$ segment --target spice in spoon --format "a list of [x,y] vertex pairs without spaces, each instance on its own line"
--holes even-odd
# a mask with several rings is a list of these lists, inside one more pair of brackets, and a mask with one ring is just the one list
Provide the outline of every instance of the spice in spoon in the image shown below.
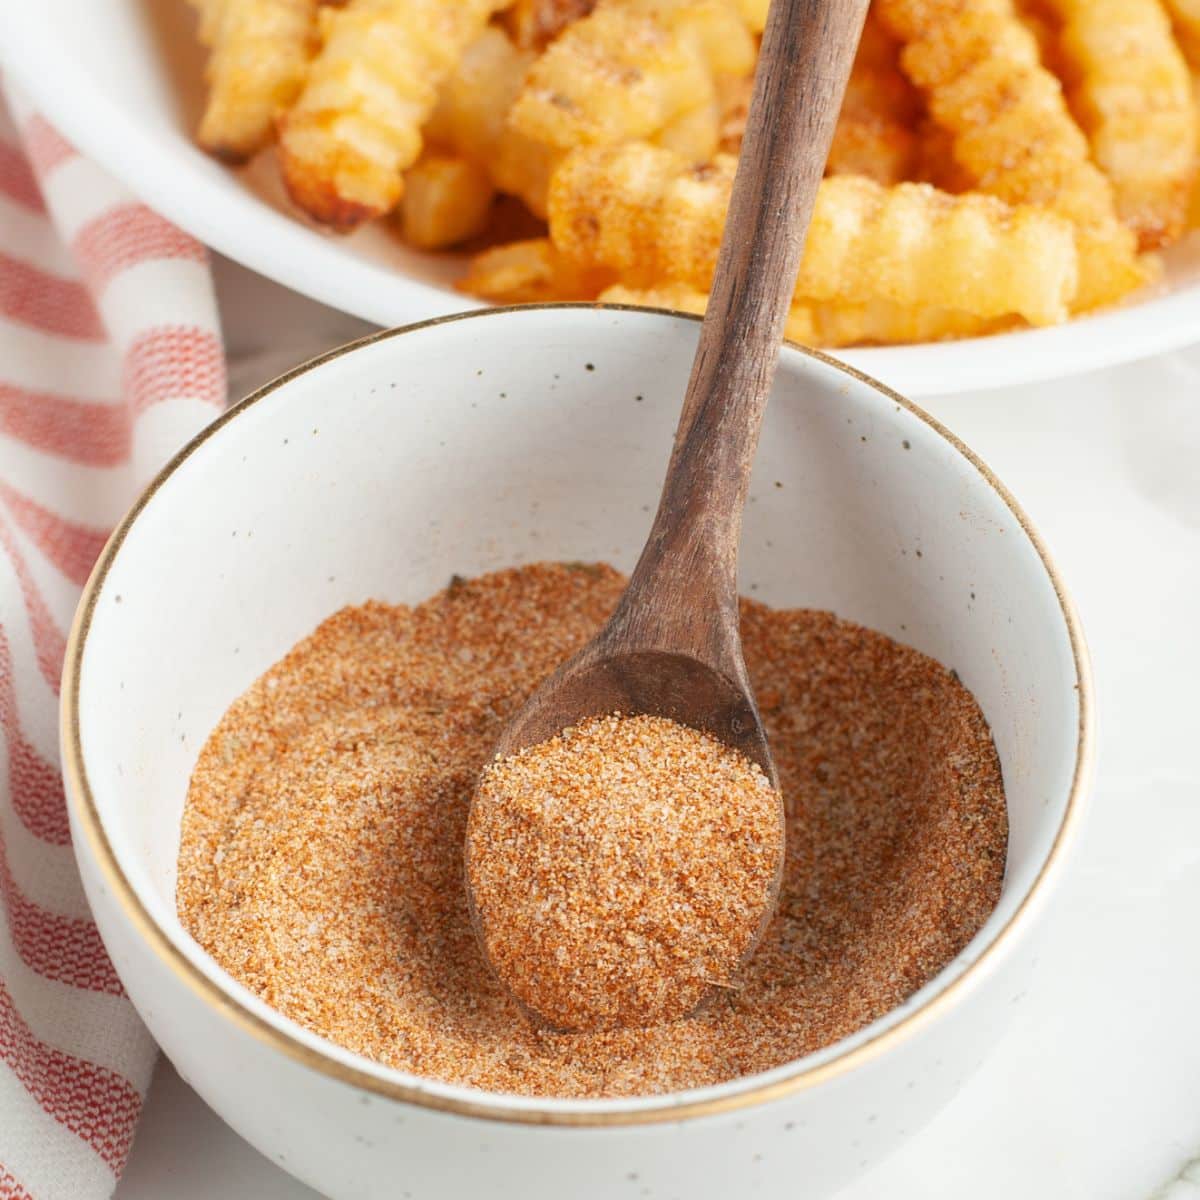
[[779,798],[764,772],[737,750],[706,734],[663,717],[610,715],[588,719],[535,746],[489,764],[483,772],[467,828],[467,873],[484,952],[498,976],[523,1005],[555,1029],[577,1031],[646,1026],[686,1016],[715,988],[735,989],[738,968],[755,943],[765,911],[769,914],[784,851]]

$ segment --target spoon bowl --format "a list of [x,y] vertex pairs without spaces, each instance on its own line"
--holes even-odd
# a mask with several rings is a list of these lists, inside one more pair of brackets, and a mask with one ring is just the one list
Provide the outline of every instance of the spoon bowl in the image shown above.
[[564,714],[573,714],[568,722],[611,713],[645,713],[660,715],[705,732],[737,750],[760,767],[776,788],[779,780],[754,698],[743,680],[733,680],[694,657],[675,652],[651,649],[626,651],[606,656],[598,653],[593,643],[547,679],[507,726],[497,746],[497,755],[507,757],[553,736],[564,727]]

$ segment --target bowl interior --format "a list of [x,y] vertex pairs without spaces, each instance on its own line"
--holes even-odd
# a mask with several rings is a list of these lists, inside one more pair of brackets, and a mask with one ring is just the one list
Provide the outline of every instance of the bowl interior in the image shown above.
[[[121,873],[154,920],[197,966],[247,1005],[268,1012],[215,967],[183,931],[175,915],[173,892],[181,810],[195,754],[229,703],[290,646],[340,605],[368,600],[418,601],[461,575],[541,559],[604,559],[628,570],[649,525],[697,335],[696,321],[647,312],[565,307],[483,312],[381,336],[272,385],[205,435],[163,477],[105,559],[82,644],[78,709],[84,771]],[[765,425],[746,517],[742,551],[742,590],[773,605],[821,607],[886,632],[955,668],[983,705],[1002,760],[1011,819],[1010,856],[1002,903],[971,946],[940,976],[877,1026],[896,1022],[959,975],[1011,919],[1047,860],[1069,806],[1081,732],[1076,649],[1054,580],[1017,513],[985,473],[919,412],[826,361],[787,348]]]

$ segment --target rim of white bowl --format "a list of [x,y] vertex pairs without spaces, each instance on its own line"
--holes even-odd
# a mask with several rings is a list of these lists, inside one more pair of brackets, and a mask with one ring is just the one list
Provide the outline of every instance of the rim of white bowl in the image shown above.
[[[66,648],[61,700],[63,769],[69,805],[107,882],[128,919],[168,969],[204,1001],[257,1040],[320,1073],[370,1093],[461,1116],[513,1123],[582,1127],[644,1125],[710,1116],[772,1101],[840,1076],[916,1033],[975,985],[1033,916],[1034,907],[1062,863],[1078,825],[1089,787],[1094,751],[1094,700],[1089,656],[1078,615],[1048,549],[1015,498],[976,454],[919,406],[859,370],[824,353],[788,342],[789,349],[828,365],[885,396],[931,428],[973,466],[1011,512],[1037,552],[1056,595],[1068,635],[1075,667],[1079,717],[1073,777],[1062,818],[1047,856],[1010,917],[960,973],[896,1023],[843,1050],[835,1045],[763,1074],[759,1084],[754,1075],[703,1090],[609,1101],[599,1108],[566,1099],[538,1099],[458,1087],[389,1070],[303,1031],[272,1010],[280,1024],[273,1023],[235,992],[204,973],[146,907],[115,854],[93,794],[84,761],[79,704],[82,661],[96,603],[112,565],[134,523],[169,477],[227,423],[299,376],[357,349],[442,324],[553,309],[604,310],[657,315],[698,322],[701,318],[664,309],[582,303],[551,303],[490,308],[447,315],[370,334],[302,363],[254,391],[209,424],[168,462],[135,502],[106,543],[83,590]],[[963,951],[930,984],[963,957]]]

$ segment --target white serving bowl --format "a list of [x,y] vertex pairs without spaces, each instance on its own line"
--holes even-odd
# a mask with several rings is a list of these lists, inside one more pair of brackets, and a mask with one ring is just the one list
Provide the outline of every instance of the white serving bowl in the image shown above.
[[[393,325],[459,311],[478,303],[456,292],[451,283],[464,267],[454,256],[423,254],[403,246],[380,221],[347,236],[326,235],[288,209],[273,161],[261,159],[248,170],[232,171],[201,152],[192,136],[203,107],[204,52],[195,40],[193,15],[181,0],[9,0],[0,3],[0,55],[6,76],[14,79],[67,138],[162,214],[206,243],[250,268],[312,298],[381,325]],[[1079,373],[1145,357],[1200,341],[1200,233],[1166,252],[1164,280],[1118,308],[1058,326],[961,341],[855,349],[844,353],[849,362],[911,395],[922,396],[1012,385]]]
[[767,417],[742,540],[742,589],[771,604],[821,606],[902,639],[954,667],[984,707],[1003,763],[1012,826],[1007,877],[999,907],[962,955],[897,1010],[823,1052],[763,1074],[696,1091],[636,1100],[559,1101],[483,1093],[391,1071],[335,1047],[274,1012],[218,968],[178,924],[173,897],[181,811],[195,754],[229,702],[337,606],[368,600],[419,601],[451,577],[538,559],[606,559],[629,569],[649,524],[699,327],[692,319],[642,311],[565,306],[475,313],[384,333],[316,360],[254,394],[190,444],[148,490],[107,547],[86,590],[67,656],[63,743],[75,846],[99,928],[133,1002],[181,1074],[243,1137],[311,1185],[345,1200],[485,1194],[498,1200],[635,1197],[819,1196],[884,1155],[946,1102],[993,1045],[1027,986],[1043,912],[1078,824],[1090,759],[1089,675],[1079,627],[1046,553],[1011,497],[968,450],[902,398],[824,357],[786,348]]

